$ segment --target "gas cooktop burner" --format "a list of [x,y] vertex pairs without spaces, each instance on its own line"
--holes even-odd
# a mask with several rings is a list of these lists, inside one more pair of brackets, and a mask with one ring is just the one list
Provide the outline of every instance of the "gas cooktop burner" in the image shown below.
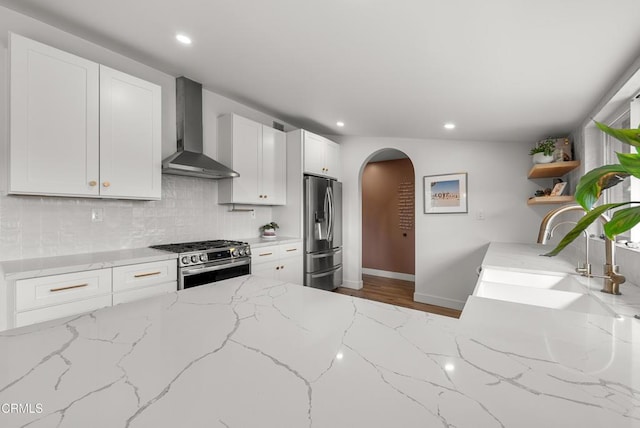
[[192,252],[199,251],[205,251],[219,249],[223,249],[243,245],[249,245],[241,241],[223,240],[209,240],[207,241],[199,241],[184,243],[176,243],[150,246],[153,248],[178,253]]
[[204,264],[211,262],[232,261],[239,258],[246,258],[250,257],[251,253],[249,244],[241,241],[223,240],[209,240],[184,243],[177,243],[151,246],[151,248],[175,253],[179,253],[178,262],[180,267],[190,266]]

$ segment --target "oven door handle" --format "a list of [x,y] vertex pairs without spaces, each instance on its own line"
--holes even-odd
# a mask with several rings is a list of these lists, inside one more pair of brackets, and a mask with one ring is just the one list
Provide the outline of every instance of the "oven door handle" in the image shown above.
[[187,276],[202,273],[219,270],[225,269],[231,267],[246,265],[251,263],[250,258],[245,259],[238,261],[220,263],[213,266],[207,267],[196,268],[187,270],[182,270],[181,273],[183,276]]

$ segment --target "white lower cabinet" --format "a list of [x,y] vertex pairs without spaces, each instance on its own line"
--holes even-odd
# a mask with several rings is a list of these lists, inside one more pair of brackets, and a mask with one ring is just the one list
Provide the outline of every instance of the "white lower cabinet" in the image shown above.
[[122,266],[113,267],[113,305],[171,292],[177,291],[177,264],[175,260],[167,260],[165,261],[153,262]]
[[302,241],[254,248],[252,251],[252,274],[256,276],[279,280],[296,284],[303,285],[303,266]]
[[20,327],[35,323],[87,312],[109,306],[175,291],[177,290],[177,264],[175,259],[143,263],[108,268],[17,280],[15,282],[15,299],[12,313],[14,314],[13,325],[9,322],[9,327]]
[[18,280],[15,285],[15,327],[62,317],[96,309],[111,305],[111,268],[56,275]]

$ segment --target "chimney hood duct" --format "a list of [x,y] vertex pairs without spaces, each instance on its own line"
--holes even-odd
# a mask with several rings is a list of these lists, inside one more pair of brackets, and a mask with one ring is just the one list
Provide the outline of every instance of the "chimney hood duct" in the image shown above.
[[238,173],[218,162],[203,154],[202,96],[202,85],[185,77],[178,77],[176,81],[177,121],[177,152],[162,161],[162,172],[166,174],[193,176],[202,178],[217,179],[239,177]]

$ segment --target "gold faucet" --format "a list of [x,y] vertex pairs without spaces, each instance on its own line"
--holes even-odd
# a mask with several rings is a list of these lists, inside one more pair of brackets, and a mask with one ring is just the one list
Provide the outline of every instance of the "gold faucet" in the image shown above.
[[[626,278],[619,273],[619,268],[615,263],[615,242],[605,236],[605,263],[603,268],[604,276],[594,275],[587,271],[581,272],[581,275],[589,277],[603,278],[603,285],[602,292],[610,294],[620,295],[619,285],[625,282]],[[576,204],[572,205],[566,205],[555,209],[546,214],[541,223],[537,243],[546,244],[551,236],[551,231],[550,227],[554,219],[560,214],[571,211],[586,211],[579,205]],[[608,216],[602,214],[599,218],[602,224],[606,224],[610,220]]]

